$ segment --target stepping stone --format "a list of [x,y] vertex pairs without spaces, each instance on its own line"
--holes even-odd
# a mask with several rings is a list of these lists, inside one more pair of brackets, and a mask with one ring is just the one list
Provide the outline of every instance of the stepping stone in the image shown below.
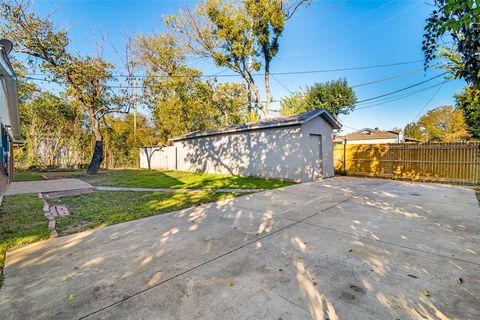
[[56,206],[56,209],[59,216],[62,217],[69,216],[69,213],[67,207],[63,205],[58,205],[60,206]]
[[50,216],[53,217],[57,217],[58,215],[57,211],[55,206],[51,206],[50,209],[49,213],[48,211],[48,216],[46,217]]

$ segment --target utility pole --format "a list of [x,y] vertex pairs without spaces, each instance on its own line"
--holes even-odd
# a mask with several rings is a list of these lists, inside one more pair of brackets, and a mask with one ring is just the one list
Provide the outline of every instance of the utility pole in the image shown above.
[[136,137],[137,119],[137,83],[135,78],[133,81],[133,104],[134,122],[134,126],[133,130],[134,140],[136,143]]

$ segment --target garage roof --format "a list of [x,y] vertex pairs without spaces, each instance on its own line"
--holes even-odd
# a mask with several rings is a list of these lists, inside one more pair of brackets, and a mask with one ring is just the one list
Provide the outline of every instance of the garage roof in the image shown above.
[[264,119],[259,121],[233,125],[210,130],[194,131],[186,134],[171,138],[170,141],[178,141],[193,138],[231,133],[254,130],[300,125],[320,116],[328,122],[332,128],[337,129],[341,128],[341,125],[336,118],[331,115],[326,109],[318,109],[295,115]]

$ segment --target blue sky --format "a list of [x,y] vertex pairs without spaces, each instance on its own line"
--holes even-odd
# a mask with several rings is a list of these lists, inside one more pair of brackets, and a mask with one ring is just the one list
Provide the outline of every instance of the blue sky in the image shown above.
[[[301,9],[287,24],[285,32],[280,42],[280,52],[273,62],[271,69],[275,73],[369,66],[419,60],[423,58],[421,45],[424,23],[432,7],[427,1],[388,1],[312,1],[310,7]],[[139,33],[162,32],[162,16],[174,14],[183,7],[195,5],[196,1],[79,1],[37,1],[36,6],[42,14],[55,10],[54,18],[57,24],[69,26],[73,49],[84,54],[96,51],[93,33],[108,35],[108,42],[120,52],[128,34],[134,36]],[[366,127],[378,127],[384,129],[403,126],[414,119],[420,113],[441,105],[454,103],[453,95],[462,90],[465,84],[462,80],[451,80],[439,86],[443,81],[442,77],[401,92],[392,98],[359,104],[356,111],[340,118],[346,132]],[[422,72],[422,62],[397,66],[345,71],[288,75],[277,75],[271,82],[273,99],[278,100],[294,91],[315,83],[345,77],[352,86],[404,74],[391,80],[354,88],[359,100],[364,100],[410,86],[439,74],[443,71],[433,69]],[[217,68],[209,61],[191,61],[207,75],[224,70]],[[113,61],[118,61],[118,55],[106,44],[105,57]],[[235,78],[223,78],[233,82]],[[273,108],[279,108],[276,101]]]

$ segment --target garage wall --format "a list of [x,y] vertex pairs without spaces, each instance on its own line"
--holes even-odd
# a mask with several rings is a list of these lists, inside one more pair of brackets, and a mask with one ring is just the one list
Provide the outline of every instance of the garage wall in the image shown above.
[[140,168],[148,168],[148,160],[150,156],[151,169],[158,169],[231,174],[235,175],[280,178],[301,181],[309,181],[324,177],[330,177],[334,176],[333,157],[333,129],[323,118],[318,117],[302,125],[249,131],[195,138],[174,142],[174,146],[162,148],[143,148],[140,153]]
[[145,169],[149,168],[148,163],[150,159],[150,168],[153,169],[172,170],[176,170],[177,165],[176,148],[175,146],[170,146],[166,147],[156,147],[140,148],[140,168]]
[[[302,147],[303,151],[302,164],[302,181],[309,181],[318,178],[318,166],[320,166],[321,173],[319,174],[323,177],[331,177],[334,175],[333,156],[333,130],[326,120],[321,117],[318,117],[302,125]],[[320,160],[314,143],[315,139],[312,139],[312,136],[321,138],[321,148],[322,156]]]
[[255,176],[300,180],[302,176],[301,135],[301,126],[296,126],[289,127],[266,129],[197,138],[174,142],[174,145],[177,149],[177,170],[189,171],[232,174],[236,175]]

